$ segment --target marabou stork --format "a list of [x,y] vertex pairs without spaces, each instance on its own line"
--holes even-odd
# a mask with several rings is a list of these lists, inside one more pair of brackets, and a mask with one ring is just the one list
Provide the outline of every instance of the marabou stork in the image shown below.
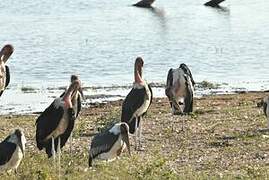
[[[133,134],[135,133],[135,149],[138,149],[137,145],[138,137],[139,139],[139,148],[141,145],[142,124],[142,119],[144,115],[145,115],[151,104],[152,103],[153,95],[151,87],[147,84],[145,80],[143,80],[142,73],[144,62],[142,58],[141,57],[137,57],[135,62],[134,71],[134,78],[135,82],[133,83],[133,87],[129,93],[126,97],[122,105],[121,122],[125,122],[128,124],[130,133]],[[138,135],[137,128],[139,128],[139,133]]]
[[17,169],[21,162],[23,158],[25,150],[26,139],[22,130],[20,129],[16,129],[14,132],[7,137],[6,136],[5,140],[0,143],[0,172],[2,171],[6,171],[11,172],[9,171],[15,170],[16,173],[17,171]]
[[38,149],[42,150],[44,147],[49,159],[52,155],[55,162],[55,157],[56,151],[58,154],[58,162],[60,168],[60,157],[61,149],[65,144],[71,134],[74,127],[75,120],[78,116],[81,109],[81,99],[83,96],[81,85],[81,83],[77,76],[73,75],[71,77],[71,83],[68,89],[59,97],[54,100],[48,108],[46,108],[44,112],[40,115],[36,121],[36,140]]
[[[172,110],[172,114],[175,115],[181,115],[189,113],[193,111],[193,101],[194,87],[195,83],[192,76],[191,72],[187,66],[187,65],[183,63],[176,69],[170,69],[167,76],[167,80],[166,84],[165,93],[169,100]],[[182,125],[182,130],[183,128],[183,123]]]
[[6,65],[5,65],[7,61],[12,54],[14,50],[13,46],[9,44],[3,47],[0,52],[0,98],[3,92],[9,84],[10,80],[10,74],[9,67]]
[[269,130],[269,97],[267,96],[266,98],[265,96],[261,102],[256,105],[259,107],[263,107],[263,111],[267,119],[267,127]]
[[129,155],[131,155],[130,150],[129,137],[128,132],[129,134],[129,128],[127,123],[122,122],[114,124],[110,129],[108,129],[101,133],[96,135],[92,140],[89,153],[89,166],[92,167],[93,160],[96,158],[97,159],[105,160],[109,161],[113,160],[117,157],[122,153],[126,146],[129,153]]

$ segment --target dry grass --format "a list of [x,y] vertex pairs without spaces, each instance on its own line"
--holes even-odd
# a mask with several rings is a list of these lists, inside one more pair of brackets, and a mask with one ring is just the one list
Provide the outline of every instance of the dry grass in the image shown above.
[[[108,125],[113,121],[119,121],[121,101],[100,106],[84,109],[79,119],[76,124],[72,154],[69,151],[69,144],[64,148],[64,152],[62,156],[61,179],[218,179],[222,178],[227,179],[269,179],[269,132],[261,129],[266,127],[267,122],[261,110],[256,107],[256,103],[266,94],[258,93],[215,96],[206,97],[195,100],[195,112],[189,116],[177,117],[172,118],[170,112],[169,105],[166,99],[155,99],[153,104],[143,122],[143,145],[146,150],[137,152],[132,151],[132,156],[128,157],[126,153],[119,159],[110,163],[97,163],[93,169],[87,169],[88,151],[88,146],[93,135]],[[18,170],[18,174],[11,174],[1,173],[0,179],[58,179],[57,171],[52,168],[52,161],[47,159],[45,153],[37,150],[34,139],[35,131],[35,122],[36,116],[0,116],[0,139],[2,139],[16,127],[20,127],[24,129],[28,140],[26,156],[23,160]],[[185,123],[183,132],[181,130],[181,123],[183,119]],[[130,142],[134,143],[132,137]]]

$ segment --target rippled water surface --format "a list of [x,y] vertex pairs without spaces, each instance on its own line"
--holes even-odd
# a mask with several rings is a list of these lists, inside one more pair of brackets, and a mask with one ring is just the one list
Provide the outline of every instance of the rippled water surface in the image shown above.
[[[167,72],[170,67],[176,67],[183,62],[189,65],[197,82],[205,80],[220,83],[227,83],[232,86],[261,90],[269,88],[269,2],[264,0],[254,0],[234,1],[228,0],[221,5],[225,8],[219,10],[202,6],[205,1],[197,0],[155,0],[154,9],[137,8],[129,6],[136,1],[116,0],[111,1],[103,0],[57,0],[18,0],[14,1],[8,0],[1,0],[0,5],[0,44],[10,43],[14,45],[15,51],[8,63],[12,73],[10,88],[2,97],[0,108],[14,109],[14,104],[22,104],[26,102],[25,106],[30,108],[43,99],[47,99],[48,92],[44,90],[50,87],[54,88],[68,85],[70,74],[80,74],[84,86],[101,86],[124,85],[132,83],[133,67],[134,58],[141,55],[145,61],[145,79],[149,82],[165,82]],[[39,93],[28,97],[20,91],[25,86],[40,89]],[[44,101],[37,110],[44,108],[48,102]],[[20,103],[14,99],[15,95],[22,99]],[[32,99],[28,103],[27,99]]]

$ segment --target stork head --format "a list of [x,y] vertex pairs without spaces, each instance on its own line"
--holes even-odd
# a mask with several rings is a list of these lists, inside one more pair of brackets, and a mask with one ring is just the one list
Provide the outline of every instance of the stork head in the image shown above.
[[3,61],[5,64],[6,62],[12,54],[14,50],[13,46],[9,44],[6,45],[1,49],[0,54],[0,61]]
[[141,84],[143,81],[142,77],[142,73],[144,62],[142,58],[141,57],[137,57],[135,61],[135,72],[134,70],[135,81],[136,83]]
[[76,82],[74,81],[79,81],[80,83],[79,89],[78,90],[83,99],[85,99],[84,96],[81,85],[81,81],[79,79],[78,75],[71,75],[71,83]]
[[14,133],[14,136],[15,134],[17,141],[16,139],[16,143],[20,148],[23,154],[24,154],[25,150],[26,139],[24,134],[22,130],[20,129],[16,129]]
[[78,91],[82,96],[83,98],[83,91],[82,93],[81,83],[77,76],[72,75],[71,78],[71,83],[69,87],[65,93],[63,97],[63,99],[65,103],[65,107],[67,108],[71,108],[73,107],[72,102],[73,98],[75,98]]
[[6,45],[1,49],[0,54],[0,90],[3,90],[5,86],[5,75],[6,71],[5,64],[9,57],[10,57],[14,50],[12,45]]
[[122,139],[124,142],[126,144],[129,155],[131,155],[130,147],[129,138],[129,127],[127,123],[121,123],[120,128],[120,132],[122,136]]

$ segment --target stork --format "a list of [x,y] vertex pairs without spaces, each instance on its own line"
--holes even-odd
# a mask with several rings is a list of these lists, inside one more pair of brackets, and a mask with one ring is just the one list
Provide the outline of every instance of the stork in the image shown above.
[[10,74],[9,67],[6,65],[5,65],[7,61],[12,54],[14,50],[13,46],[9,44],[7,44],[1,49],[0,54],[0,98],[3,92],[9,84],[10,80]]
[[7,137],[6,136],[5,140],[0,143],[0,172],[2,171],[6,171],[11,172],[9,171],[15,170],[16,173],[17,171],[17,169],[21,162],[23,158],[25,150],[26,139],[22,130],[20,129],[16,129],[14,132]]
[[210,1],[205,3],[205,4],[203,5],[212,7],[216,8],[220,8],[219,4],[224,1],[226,0],[210,0]]
[[[130,133],[133,134],[135,133],[135,147],[136,151],[138,148],[138,146],[137,142],[139,138],[139,146],[140,148],[141,144],[142,124],[141,126],[143,116],[145,115],[150,106],[152,102],[153,95],[151,87],[145,81],[142,76],[142,72],[144,63],[143,59],[141,57],[137,57],[135,62],[134,71],[134,80],[133,87],[129,93],[126,97],[122,105],[121,122],[125,122],[128,124]],[[137,128],[139,128],[139,133],[137,132]]]
[[147,8],[152,8],[151,4],[153,4],[155,0],[142,0],[134,4],[133,5],[133,6]]
[[54,100],[48,108],[46,108],[44,112],[37,118],[36,123],[36,141],[38,149],[41,150],[44,148],[47,154],[48,158],[53,157],[55,163],[55,157],[56,151],[58,154],[58,163],[60,168],[60,159],[61,149],[65,144],[71,134],[72,130],[73,130],[75,121],[81,109],[81,97],[83,97],[82,89],[81,87],[81,83],[77,76],[73,75],[71,77],[71,83],[68,89],[59,97]]
[[267,127],[269,130],[269,97],[267,96],[268,97],[264,97],[261,102],[256,105],[259,107],[263,107],[263,111],[267,119]]
[[119,157],[125,148],[126,146],[128,151],[129,155],[131,155],[130,150],[129,137],[128,132],[129,134],[129,128],[127,123],[122,122],[114,124],[110,129],[108,129],[101,133],[96,135],[92,140],[89,153],[89,167],[92,167],[93,161],[95,158],[98,159],[110,161],[115,160],[115,158]]
[[[167,80],[165,89],[165,93],[169,100],[173,115],[181,115],[192,112],[193,110],[193,99],[194,87],[195,83],[192,76],[191,72],[186,64],[182,63],[177,69],[170,69],[167,76]],[[182,125],[182,130],[183,128],[183,123]]]

